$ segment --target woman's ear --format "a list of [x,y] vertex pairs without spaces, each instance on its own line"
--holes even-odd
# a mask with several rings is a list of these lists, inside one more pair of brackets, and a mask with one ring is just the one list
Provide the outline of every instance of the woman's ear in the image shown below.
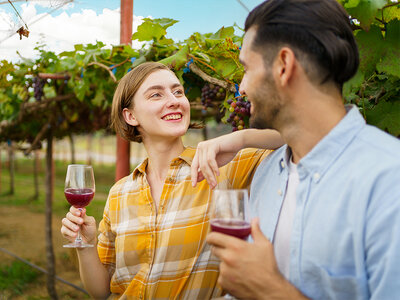
[[136,126],[139,125],[139,124],[132,111],[127,108],[124,108],[122,112],[124,118],[127,123],[132,126]]

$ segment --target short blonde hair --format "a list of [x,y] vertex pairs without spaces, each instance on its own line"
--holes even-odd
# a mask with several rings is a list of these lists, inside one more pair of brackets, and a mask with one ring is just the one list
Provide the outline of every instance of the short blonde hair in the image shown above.
[[129,141],[142,142],[142,138],[136,126],[129,125],[125,120],[122,113],[125,108],[132,109],[134,106],[133,98],[140,87],[149,75],[159,70],[167,70],[173,72],[166,66],[157,62],[145,62],[136,67],[125,75],[123,77],[118,84],[114,94],[111,112],[111,126],[116,132],[119,135],[123,138]]

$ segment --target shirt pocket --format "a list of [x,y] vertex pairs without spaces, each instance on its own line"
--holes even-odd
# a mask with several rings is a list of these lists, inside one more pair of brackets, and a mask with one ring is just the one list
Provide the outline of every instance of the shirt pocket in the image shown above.
[[311,271],[305,279],[310,282],[305,282],[304,285],[308,287],[312,285],[312,289],[309,294],[312,299],[321,299],[350,300],[368,299],[368,292],[367,283],[364,278],[344,272],[333,272],[324,267],[320,266],[317,270]]

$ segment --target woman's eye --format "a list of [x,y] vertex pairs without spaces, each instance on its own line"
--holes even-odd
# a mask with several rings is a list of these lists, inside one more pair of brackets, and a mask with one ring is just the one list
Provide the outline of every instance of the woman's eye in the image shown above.
[[152,98],[156,98],[161,96],[161,94],[157,93],[153,93],[153,95],[152,93],[150,97]]
[[183,95],[184,94],[182,90],[177,90],[173,92],[175,93],[173,94],[179,95]]

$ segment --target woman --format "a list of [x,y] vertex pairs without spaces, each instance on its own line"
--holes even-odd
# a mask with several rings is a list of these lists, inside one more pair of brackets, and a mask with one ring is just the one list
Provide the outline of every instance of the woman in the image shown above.
[[[210,248],[205,241],[209,226],[208,210],[211,193],[210,187],[206,181],[199,182],[196,187],[192,186],[190,172],[191,163],[195,154],[195,149],[183,147],[182,137],[187,131],[190,121],[190,104],[184,93],[183,87],[173,72],[160,63],[149,62],[140,65],[123,77],[118,85],[113,100],[111,117],[113,126],[118,134],[130,141],[143,142],[148,156],[130,175],[120,180],[111,188],[99,227],[100,233],[96,241],[96,224],[95,219],[72,207],[63,220],[61,231],[64,237],[72,241],[76,236],[80,225],[83,241],[97,246],[97,250],[93,248],[77,249],[81,278],[89,294],[95,298],[106,298],[111,294],[113,298],[158,299],[156,298],[207,299],[221,295],[221,291],[217,284],[219,261],[211,255]],[[220,188],[246,188],[254,170],[262,158],[270,152],[263,150],[247,149],[238,153],[232,162],[220,169],[216,185]],[[271,131],[248,130],[246,134],[237,132],[235,142],[243,146],[250,140],[257,139],[265,141],[259,146],[277,147],[282,143],[279,135]]]

